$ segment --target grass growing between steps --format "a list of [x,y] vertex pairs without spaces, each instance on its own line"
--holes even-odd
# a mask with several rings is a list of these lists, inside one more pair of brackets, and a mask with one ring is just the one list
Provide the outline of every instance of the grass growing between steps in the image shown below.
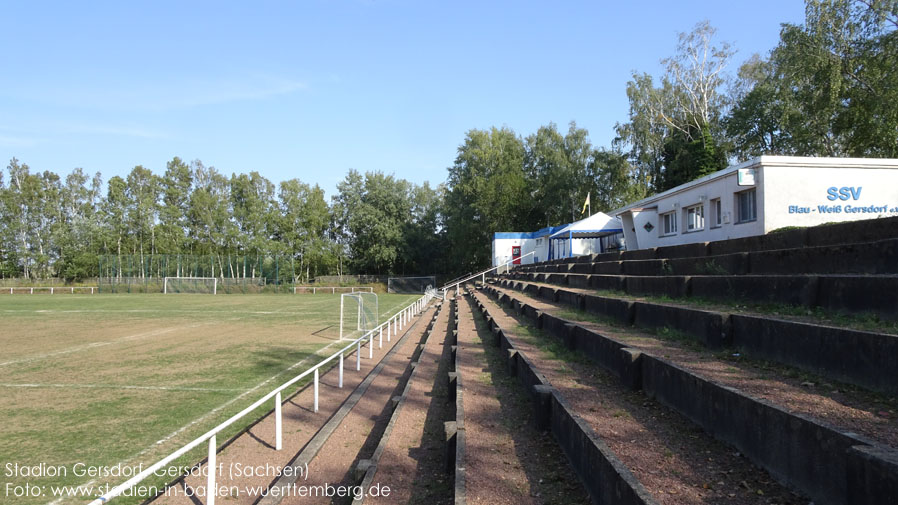
[[[518,324],[510,329],[513,334],[521,340],[536,347],[547,354],[550,359],[570,363],[589,364],[591,361],[581,353],[575,351],[567,348],[561,340],[550,335],[546,332],[532,326]],[[563,364],[561,369],[567,372],[572,371]]]
[[820,307],[809,307],[776,303],[749,302],[736,299],[712,299],[701,297],[688,297],[676,298],[665,295],[632,295],[622,291],[610,290],[597,290],[593,293],[599,296],[618,298],[633,301],[641,301],[688,306],[700,309],[760,315],[850,329],[898,335],[898,321],[884,320],[877,314],[871,312],[847,314]]
[[[491,334],[488,330],[485,318],[478,310],[471,310],[477,330],[475,334],[484,351],[484,356],[488,364],[488,370],[478,376],[478,380],[493,386],[504,413],[502,424],[512,433],[517,433],[527,439],[525,444],[518,450],[527,453],[523,459],[524,470],[531,482],[531,495],[539,497],[539,502],[548,505],[589,504],[588,497],[550,433],[537,431],[533,426],[531,400],[515,378],[505,373],[506,362],[500,350],[491,344]],[[484,335],[490,335],[488,339],[484,341]],[[468,303],[460,299],[459,303]]]

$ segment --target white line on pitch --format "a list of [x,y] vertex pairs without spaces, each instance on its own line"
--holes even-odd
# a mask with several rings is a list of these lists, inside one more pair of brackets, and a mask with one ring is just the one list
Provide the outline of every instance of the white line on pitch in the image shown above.
[[186,326],[181,326],[135,334],[109,341],[95,342],[58,351],[4,362],[0,362],[0,366],[4,366],[13,364],[26,363],[57,356],[105,346],[112,345],[122,342],[164,334],[177,330],[194,328],[199,326],[211,324],[210,322],[204,322]]
[[[261,388],[283,374],[303,364],[311,358],[316,356],[321,352],[331,347],[340,341],[334,341],[319,349],[314,353],[276,374],[261,382],[252,388],[245,391],[239,395],[224,403],[207,413],[192,421],[159,440],[152,446],[146,448],[134,455],[118,464],[120,466],[125,466],[134,460],[142,456],[157,446],[162,444],[175,437],[194,425],[198,424],[243,398],[249,394]],[[60,497],[47,505],[57,505],[66,497]],[[78,487],[87,487],[96,483],[96,478]]]
[[[228,401],[171,433],[158,441],[152,446],[148,447],[131,457],[117,464],[123,466],[142,456],[157,446],[162,444],[173,438],[191,427],[205,420],[211,416],[219,412],[247,395],[259,389],[285,373],[303,364],[311,358],[317,356],[323,351],[341,342],[336,340],[319,349],[313,354],[294,364],[275,375],[268,378],[251,389],[247,390],[236,397]],[[65,497],[61,497],[47,504],[50,505],[58,505]],[[93,485],[97,479],[93,479],[79,487],[85,487]],[[405,302],[401,302],[386,310],[388,315],[395,307],[401,306]]]
[[137,390],[185,391],[220,392],[243,392],[248,390],[244,388],[214,388],[192,387],[162,386],[149,386],[127,385],[105,384],[77,384],[55,383],[0,383],[0,387],[15,388],[65,388],[88,389],[114,389]]

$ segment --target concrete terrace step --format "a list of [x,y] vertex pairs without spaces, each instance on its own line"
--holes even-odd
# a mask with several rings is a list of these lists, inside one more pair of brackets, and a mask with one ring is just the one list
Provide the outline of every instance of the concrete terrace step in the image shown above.
[[874,219],[827,224],[808,228],[801,228],[742,238],[717,241],[696,243],[593,255],[594,260],[587,256],[550,260],[543,264],[559,264],[592,261],[603,261],[664,259],[712,256],[736,253],[802,248],[873,242],[894,238],[898,238],[898,217]]
[[543,263],[518,267],[515,271],[542,273],[571,273],[644,276],[683,275],[732,275],[831,274],[864,274],[869,275],[898,274],[898,237],[878,241],[746,252],[740,251],[723,254],[707,254],[679,257],[665,257],[663,251],[641,250],[579,257],[576,261],[561,263]]
[[778,319],[761,315],[749,315],[700,309],[696,308],[594,295],[587,290],[565,289],[540,284],[503,280],[499,285],[554,303],[561,303],[576,309],[614,320],[626,326],[633,325],[646,328],[669,328],[685,333],[710,349],[733,348],[753,358],[773,361],[872,390],[893,394],[898,393],[898,336]]
[[460,496],[474,503],[505,505],[548,503],[590,503],[586,491],[578,481],[559,446],[538,427],[529,396],[508,378],[507,362],[503,351],[493,346],[492,334],[481,316],[475,317],[472,309],[474,297],[466,293],[456,299],[459,318],[456,359],[457,372],[454,376],[459,398],[456,402],[459,418],[456,422],[465,438],[464,460],[455,462],[457,469],[460,462],[464,472],[460,486],[456,473],[456,504]]
[[737,503],[741,504],[806,502],[728,447],[704,433],[689,420],[624,385],[594,364],[552,350],[551,338],[520,320],[519,316],[502,309],[486,298],[478,296],[479,302],[494,327],[497,345],[507,352],[508,366],[523,384],[532,384],[534,409],[565,451],[581,479],[590,491],[593,503],[650,503],[673,504],[710,503]]
[[898,276],[838,275],[688,275],[637,276],[569,273],[536,273],[512,272],[502,277],[512,279],[599,290],[618,291],[633,295],[669,296],[673,298],[696,297],[712,300],[738,300],[756,303],[770,303],[785,304],[812,308],[819,307],[846,313],[872,313],[884,319],[898,319]]
[[[332,485],[353,486],[358,482],[353,470],[358,461],[370,457],[389,420],[392,409],[391,400],[407,382],[411,373],[410,360],[426,330],[425,323],[436,310],[429,308],[409,322],[407,330],[366,381],[366,387],[355,392],[328,423],[291,463],[293,467],[307,472],[298,484],[307,487]],[[273,492],[267,499],[261,501],[258,505],[307,505],[317,503],[330,503],[332,498],[324,496],[301,496],[294,492],[281,500]],[[283,477],[275,484],[282,487],[297,481]],[[389,345],[393,339],[385,335],[383,343]],[[381,343],[376,338],[376,348]],[[288,493],[279,492],[280,497]]]
[[452,499],[452,476],[446,473],[446,442],[444,432],[444,424],[449,414],[447,377],[451,351],[448,338],[454,326],[454,311],[445,300],[438,315],[429,327],[412,364],[413,369],[402,393],[392,399],[395,405],[389,422],[371,458],[361,461],[357,473],[362,476],[360,487],[365,490],[390,487],[389,496],[368,496],[354,500],[353,504],[402,503],[450,503]]
[[[831,504],[893,503],[898,496],[898,450],[875,443],[851,433],[837,430],[817,420],[794,414],[768,401],[757,399],[738,390],[710,380],[665,359],[636,349],[566,320],[540,312],[502,295],[501,300],[535,322],[570,349],[588,356],[628,387],[643,391],[646,396],[678,412],[720,440],[731,444],[757,464],[767,469],[780,481],[809,495],[816,503]],[[517,366],[533,367],[518,356]]]

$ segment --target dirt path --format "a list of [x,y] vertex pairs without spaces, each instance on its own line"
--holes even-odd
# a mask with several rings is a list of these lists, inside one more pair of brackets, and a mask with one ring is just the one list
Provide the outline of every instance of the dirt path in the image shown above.
[[836,385],[831,381],[780,365],[771,365],[733,356],[731,352],[713,352],[691,343],[662,338],[636,328],[607,325],[572,317],[577,314],[568,306],[548,302],[517,291],[499,287],[495,288],[546,313],[574,321],[578,324],[672,362],[714,381],[740,390],[756,398],[765,399],[790,411],[817,419],[842,431],[858,433],[891,447],[898,447],[898,403],[894,397],[890,399],[855,387],[842,384]]
[[[418,317],[418,323],[404,341],[399,343],[395,353],[386,360],[385,365],[356,405],[352,409],[322,447],[319,453],[308,465],[308,477],[296,483],[305,486],[343,486],[356,484],[353,469],[357,460],[370,458],[392,413],[390,399],[400,392],[411,370],[409,364],[434,312],[434,308],[429,308]],[[332,499],[325,497],[308,497],[290,496],[281,501],[282,505],[299,505],[331,503]],[[342,500],[332,500],[338,503]]]
[[481,314],[471,308],[470,294],[458,299],[459,324],[458,333],[458,369],[464,394],[464,404],[466,439],[466,501],[470,505],[561,504],[589,504],[589,499],[565,458],[564,454],[548,432],[542,432],[534,428],[532,422],[532,406],[522,387],[506,372],[506,365],[498,349],[489,343],[491,335]]
[[[275,422],[273,412],[269,414],[217,453],[218,476],[216,486],[229,488],[228,496],[219,496],[215,503],[250,505],[258,500],[257,490],[266,489],[278,476],[280,469],[287,466],[377,365],[388,351],[398,342],[399,338],[393,337],[389,343],[384,336],[384,348],[377,348],[378,342],[375,338],[374,359],[368,359],[369,353],[367,344],[361,348],[361,371],[355,371],[356,352],[345,357],[343,388],[338,387],[338,370],[336,366],[319,377],[319,412],[313,412],[313,388],[309,385],[282,405],[282,451],[275,451]],[[181,481],[165,495],[158,497],[153,504],[168,505],[195,505],[206,502],[206,465],[202,464],[199,470]]]
[[679,414],[648,399],[640,392],[632,392],[620,385],[618,380],[578,355],[552,348],[550,339],[509,311],[504,310],[482,293],[476,293],[477,298],[486,306],[509,338],[570,404],[576,413],[586,421],[659,503],[669,505],[729,503],[741,505],[804,504],[809,503],[772,479],[765,471],[754,466],[734,449],[715,440]]
[[453,315],[447,298],[418,359],[418,364],[406,397],[378,462],[372,486],[388,486],[391,490],[390,497],[368,497],[365,505],[407,503],[435,505],[452,503],[451,477],[445,470],[445,453],[446,447],[443,423],[449,416],[447,375],[451,352],[446,340],[450,321]]

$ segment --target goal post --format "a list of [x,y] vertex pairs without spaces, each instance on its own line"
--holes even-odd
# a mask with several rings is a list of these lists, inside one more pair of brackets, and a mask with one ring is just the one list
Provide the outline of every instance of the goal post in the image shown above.
[[216,295],[217,293],[218,277],[165,277],[163,284],[163,294],[176,293],[210,293]]
[[379,302],[378,297],[375,293],[364,291],[365,292],[345,293],[341,294],[340,311],[340,340],[356,331],[366,331],[371,329],[377,325],[379,318]]

